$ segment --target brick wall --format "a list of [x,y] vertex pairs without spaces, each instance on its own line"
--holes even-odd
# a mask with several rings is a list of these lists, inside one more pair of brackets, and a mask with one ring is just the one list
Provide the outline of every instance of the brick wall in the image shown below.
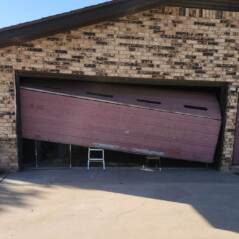
[[224,135],[224,143],[222,157],[222,165],[226,167],[231,164],[234,138],[237,103],[237,96],[236,89],[239,85],[238,60],[239,36],[239,13],[208,10],[177,8],[179,7],[161,7],[121,18],[113,21],[105,22],[39,39],[15,46],[0,49],[0,167],[17,169],[16,130],[15,77],[15,70],[17,70],[82,75],[87,75],[136,78],[145,81],[149,79],[159,80],[210,81],[227,82],[229,86],[228,91],[227,117]]

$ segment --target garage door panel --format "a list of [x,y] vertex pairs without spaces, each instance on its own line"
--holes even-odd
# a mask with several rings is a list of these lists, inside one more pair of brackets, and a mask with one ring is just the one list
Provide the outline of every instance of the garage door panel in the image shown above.
[[[176,142],[180,143],[181,142],[188,145],[195,146],[199,145],[205,147],[212,147],[215,143],[215,135],[208,135],[208,137],[205,137],[205,134],[200,132],[185,131],[180,128],[177,131],[173,128],[161,128],[165,125],[161,124],[160,126],[160,130],[157,131],[158,127],[158,124],[153,124],[153,129],[145,127],[144,132],[140,132],[130,129],[133,127],[125,127],[124,129],[120,128],[120,126],[115,124],[111,127],[101,126],[94,124],[95,125],[88,123],[87,125],[79,122],[75,122],[74,126],[72,126],[74,121],[62,121],[58,124],[63,125],[68,125],[67,133],[72,135],[77,134],[77,131],[84,131],[86,132],[91,131],[91,135],[95,137],[100,133],[101,136],[110,137],[113,133],[119,136],[121,132],[122,134],[122,130],[129,130],[133,134],[127,135],[129,138],[132,137],[150,137],[151,140],[158,140],[158,136],[162,140],[166,142]],[[61,128],[56,123],[54,118],[46,118],[38,117],[37,120],[42,123],[37,124],[33,127],[37,130],[43,130],[45,127],[45,130],[56,130],[57,132],[61,132]],[[26,130],[31,131],[31,122],[36,122],[36,118],[30,116],[27,121],[24,122],[23,128]],[[143,127],[142,125],[138,124],[138,127]],[[217,131],[220,125],[214,130]],[[78,120],[82,120],[80,117]],[[43,121],[45,123],[43,126]],[[122,142],[124,139],[122,137]]]
[[56,82],[53,81],[45,82],[33,80],[24,84],[25,87],[32,87],[36,89],[62,93],[93,99],[104,100],[114,102],[122,103],[147,107],[175,112],[187,113],[189,114],[208,117],[221,120],[220,108],[217,101],[215,99],[215,95],[211,94],[207,92],[203,92],[184,90],[161,89],[157,87],[153,86],[126,85],[122,84],[108,84],[91,82],[73,81],[58,81],[56,87]]
[[[164,142],[165,146],[165,147],[170,145],[170,147],[173,145],[179,147],[184,147],[185,143],[184,142],[180,142],[180,140],[172,140],[166,137],[158,136],[161,138],[161,142],[159,142],[157,137],[151,137],[151,135],[140,136],[140,134],[129,135],[131,136],[118,137],[117,140],[118,144],[122,144],[130,142],[131,145],[133,141],[137,143],[137,145],[142,144],[146,146],[144,147],[152,147],[152,145],[157,145],[159,148]],[[25,129],[25,137],[35,139],[39,139],[37,135],[44,137],[46,141],[50,136],[53,138],[55,137],[58,141],[60,140],[56,138],[60,136],[63,137],[67,137],[68,135],[76,138],[76,141],[72,142],[72,144],[77,144],[77,138],[79,138],[78,132],[80,131],[79,128],[73,128],[68,130],[67,135],[63,132],[62,132],[55,127],[50,130],[48,129],[49,127],[48,126],[44,128],[42,127],[35,127],[35,129],[34,133],[28,133],[29,129]],[[90,134],[90,138],[94,139],[92,142],[97,140],[102,141],[102,138],[104,138],[104,142],[109,141],[113,142],[111,133],[99,131],[94,134]],[[213,143],[209,144],[199,144],[188,142],[187,145],[188,147],[192,147],[206,151],[206,149],[210,149],[213,148],[214,144]],[[150,137],[150,139],[146,143],[142,142],[146,137]],[[60,139],[61,142],[66,139]],[[99,137],[99,133],[101,137],[100,139]],[[139,136],[140,138],[141,136],[141,142],[140,140]],[[69,142],[65,142],[63,143],[67,143]]]
[[[35,112],[36,109],[43,109],[47,113],[44,117],[61,117],[64,113],[64,119],[74,121],[80,116],[77,115],[83,112],[88,112],[93,118],[98,117],[98,121],[103,116],[114,118],[116,114],[118,118],[123,117],[127,110],[127,116],[130,120],[130,118],[135,117],[135,113],[140,112],[136,107],[130,107],[124,108],[124,105],[117,105],[117,109],[125,109],[125,111],[119,111],[112,115],[111,112],[112,103],[103,104],[98,101],[92,101],[91,105],[91,109],[89,109],[89,100],[82,98],[82,101],[76,100],[81,106],[80,108],[76,107],[73,111],[72,108],[76,102],[70,97],[58,97],[55,105],[48,104],[49,99],[47,97],[43,97],[47,94],[39,92],[38,96],[41,100],[39,104],[39,99],[31,99],[31,105],[27,106],[29,111]],[[199,131],[205,133],[215,128],[215,124],[220,125],[220,121],[217,121],[207,117],[195,117],[191,115],[186,116],[182,113],[177,113],[177,121],[174,120],[176,114],[172,112],[165,111],[165,113],[160,115],[159,120],[164,123],[167,128],[174,127],[181,125],[183,128],[184,126],[183,130],[192,130],[196,132]],[[144,124],[149,120],[151,125],[152,123],[149,116],[148,117],[144,116]],[[198,130],[199,126],[204,123],[205,123],[205,119],[209,119],[206,125]],[[99,111],[97,108],[101,106],[104,105],[105,111]],[[88,117],[88,115],[84,114],[80,117]],[[68,107],[61,108],[66,103]],[[131,126],[131,122],[129,121],[127,126]],[[150,113],[156,115],[156,112]],[[116,124],[121,121],[115,121]],[[26,101],[28,101],[26,94]],[[23,101],[24,104],[24,98]],[[124,123],[127,124],[127,122]]]

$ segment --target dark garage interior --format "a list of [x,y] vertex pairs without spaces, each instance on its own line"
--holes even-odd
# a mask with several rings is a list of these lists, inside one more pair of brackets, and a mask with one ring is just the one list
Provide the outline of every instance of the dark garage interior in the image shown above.
[[[88,148],[77,146],[72,146],[72,153],[71,160],[70,162],[69,150],[69,146],[55,143],[45,142],[38,142],[38,160],[36,160],[35,150],[36,150],[35,146],[36,142],[33,140],[23,139],[23,164],[24,168],[59,168],[82,167],[87,167],[87,160]],[[105,150],[106,160],[106,167],[140,167],[144,165],[151,168],[157,168],[157,161],[147,161],[146,157],[139,155],[113,151]],[[215,163],[209,164],[202,163],[198,162],[193,162],[182,160],[176,160],[168,158],[161,158],[161,168],[168,167],[180,167],[184,168],[189,167],[196,168],[211,168],[215,167]],[[93,166],[98,167],[102,167],[102,165],[97,163]]]

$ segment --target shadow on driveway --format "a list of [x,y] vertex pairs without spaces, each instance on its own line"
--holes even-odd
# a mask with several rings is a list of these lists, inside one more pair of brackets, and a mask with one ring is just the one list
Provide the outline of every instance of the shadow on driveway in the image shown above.
[[33,190],[21,192],[15,192],[9,189],[9,184],[20,183],[19,186],[26,184],[40,185],[44,187],[52,187],[57,186],[79,188],[89,190],[99,190],[142,197],[181,203],[190,205],[196,209],[198,213],[202,216],[215,228],[235,232],[239,232],[239,177],[230,173],[224,174],[216,171],[195,169],[165,169],[162,173],[156,172],[146,172],[135,169],[112,168],[105,171],[98,169],[94,169],[88,172],[84,169],[60,170],[50,170],[28,171],[10,174],[0,185],[0,212],[4,212],[4,207],[8,205],[16,207],[26,207],[30,206],[31,198],[42,196],[39,190]]

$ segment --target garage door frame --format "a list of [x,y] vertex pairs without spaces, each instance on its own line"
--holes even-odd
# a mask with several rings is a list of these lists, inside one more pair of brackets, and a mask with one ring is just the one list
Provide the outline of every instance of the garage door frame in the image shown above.
[[[116,83],[124,83],[142,85],[156,85],[161,86],[184,87],[208,87],[219,88],[221,95],[220,99],[220,103],[222,110],[222,125],[218,144],[215,156],[216,159],[220,158],[222,153],[223,147],[223,133],[225,128],[226,102],[227,97],[226,92],[228,92],[228,84],[221,82],[197,81],[172,80],[152,79],[141,79],[118,77],[110,77],[92,76],[76,75],[66,74],[52,73],[48,73],[29,71],[16,71],[15,74],[16,98],[16,125],[18,158],[19,166],[20,170],[24,169],[22,151],[22,142],[21,123],[20,90],[20,82],[22,78],[26,77],[37,78],[66,80],[66,79],[86,81],[93,82]],[[219,166],[219,160],[216,160],[217,166]]]
[[236,123],[235,138],[234,143],[233,158],[233,163],[232,161],[233,166],[239,166],[239,102],[238,100],[237,106],[237,110]]

